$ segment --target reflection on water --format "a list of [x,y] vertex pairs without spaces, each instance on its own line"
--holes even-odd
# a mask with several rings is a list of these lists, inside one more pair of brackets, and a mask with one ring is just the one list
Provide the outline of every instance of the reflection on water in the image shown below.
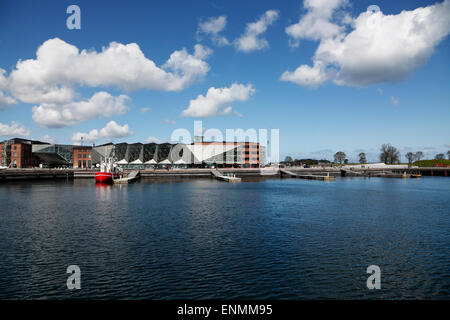
[[[0,185],[1,216],[0,233],[0,298],[70,298],[195,299],[206,298],[229,299],[373,298],[448,298],[450,290],[450,198],[450,178],[434,177],[414,180],[346,178],[327,183],[292,179],[245,179],[244,183],[230,184],[208,179],[144,179],[134,184],[117,186],[96,184],[90,179],[57,181],[9,182]],[[66,267],[72,264],[78,264],[82,271],[82,290],[74,292],[66,290]],[[373,264],[379,265],[382,272],[382,291],[369,291],[366,287],[366,267]]]
[[112,190],[115,186],[107,183],[96,183],[95,186],[96,197],[99,203],[100,202],[107,202],[111,200],[111,196]]

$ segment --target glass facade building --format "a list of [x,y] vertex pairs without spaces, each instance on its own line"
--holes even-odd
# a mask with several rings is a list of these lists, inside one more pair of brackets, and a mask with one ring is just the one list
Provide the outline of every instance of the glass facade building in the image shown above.
[[53,145],[33,145],[32,148],[33,155],[37,158],[37,162],[47,167],[72,167],[73,163],[73,149],[77,146],[69,145],[51,144]]

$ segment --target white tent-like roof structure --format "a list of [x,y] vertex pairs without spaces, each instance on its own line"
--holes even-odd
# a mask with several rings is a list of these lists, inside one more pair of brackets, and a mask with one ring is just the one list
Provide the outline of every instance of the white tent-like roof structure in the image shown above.
[[128,164],[128,162],[124,159],[121,160],[115,163],[118,164]]
[[130,164],[143,164],[143,163],[140,159],[136,159],[138,160],[135,160],[129,163]]
[[218,155],[225,153],[237,148],[237,146],[232,144],[219,144],[201,145],[197,145],[186,145],[187,149],[189,150],[196,160],[200,162],[207,161],[213,158]]
[[161,164],[171,164],[170,160],[166,159],[160,162],[158,163]]
[[176,161],[175,160],[174,164],[186,164],[186,162],[182,159],[180,159]]
[[157,164],[157,162],[153,159],[150,160],[145,162],[145,164]]

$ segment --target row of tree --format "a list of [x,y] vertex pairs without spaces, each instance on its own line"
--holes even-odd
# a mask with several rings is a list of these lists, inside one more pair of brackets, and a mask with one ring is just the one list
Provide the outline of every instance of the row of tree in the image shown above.
[[[395,164],[400,163],[401,156],[399,150],[393,146],[389,144],[383,144],[380,150],[380,154],[379,158],[381,162],[388,164]],[[409,151],[406,155],[406,158],[409,164],[422,159],[424,154],[420,151],[414,153]],[[343,151],[339,151],[334,154],[334,163],[341,164],[345,164],[349,162],[346,155]],[[287,156],[284,162],[288,164],[295,165],[299,162],[305,165],[304,161],[298,160],[293,160],[291,156]],[[359,163],[363,164],[367,162],[366,154],[362,152],[358,154],[359,159]],[[435,160],[444,160],[446,154],[440,153],[435,156]],[[311,159],[301,159],[304,160],[308,160],[309,164],[317,164],[319,161]],[[447,151],[447,156],[450,161],[450,151]],[[321,160],[320,162],[330,162],[325,160]]]
[[[419,151],[414,153],[412,152],[408,152],[406,155],[406,159],[407,159],[409,164],[411,164],[416,161],[420,161],[423,157],[424,156],[423,152]],[[436,154],[435,159],[436,160],[445,160],[445,154],[443,153],[438,153],[440,154]],[[450,151],[447,151],[447,156],[450,161]]]
[[292,159],[292,157],[288,156],[287,155],[284,162],[292,166],[297,166],[306,165],[310,166],[311,165],[326,164],[330,164],[331,162],[327,160],[323,159],[324,160],[310,159]]

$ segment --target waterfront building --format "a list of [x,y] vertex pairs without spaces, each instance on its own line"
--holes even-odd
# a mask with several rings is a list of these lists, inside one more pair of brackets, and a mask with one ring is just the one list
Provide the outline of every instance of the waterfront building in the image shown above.
[[366,164],[349,165],[345,165],[341,168],[350,169],[365,169],[363,168],[370,169],[406,169],[410,166],[406,165],[396,164],[375,163],[368,163]]
[[93,164],[92,159],[92,152],[93,148],[90,146],[77,146],[73,148],[73,168],[92,168]]
[[1,143],[1,154],[0,162],[2,166],[6,166],[18,168],[37,167],[41,166],[48,167],[73,167],[73,149],[78,146],[71,145],[53,144],[44,142],[18,138],[13,138],[2,142]]
[[194,142],[193,146],[202,146],[202,155],[198,157],[198,152],[192,147],[192,152],[199,158],[201,157],[206,163],[216,163],[220,167],[225,167],[229,168],[233,167],[248,168],[260,168],[262,163],[263,165],[266,160],[266,149],[258,143],[252,142],[205,142],[203,140]]
[[197,138],[193,144],[149,143],[145,144],[139,143],[135,143],[131,144],[125,143],[114,144],[110,143],[94,147],[92,154],[93,163],[99,163],[102,158],[114,157],[117,161],[116,163],[125,169],[142,169],[174,167],[183,168],[199,168],[204,167],[233,168],[259,168],[266,160],[266,148],[258,143],[248,142],[204,142],[203,139]]
[[129,143],[120,143],[116,144],[108,143],[93,148],[92,157],[94,164],[100,163],[101,159],[112,157],[117,160],[116,164],[120,165],[123,169],[149,169],[157,167],[166,167],[172,164],[173,160],[171,156],[171,152],[175,144],[165,143],[160,144],[152,143],[143,144],[139,143],[127,144]]
[[1,143],[1,149],[0,165],[20,168],[27,167],[58,167],[89,168],[96,167],[104,159],[111,157],[116,158],[116,163],[125,169],[176,168],[202,168],[207,167],[230,168],[258,168],[266,162],[266,148],[258,143],[250,142],[205,142],[202,137],[196,137],[193,144],[149,143],[145,144],[139,143],[121,143],[115,144],[109,143],[94,147],[88,146],[57,144],[52,144],[36,141],[15,138]]
[[78,146],[70,145],[57,144],[37,145],[32,144],[32,150],[33,154],[36,158],[36,160],[39,166],[48,167],[73,167],[73,149]]
[[30,140],[26,139],[17,138],[13,138],[1,142],[0,151],[0,165],[5,167],[16,168],[29,168],[35,166],[35,158],[32,153],[32,145],[47,145],[43,142]]

